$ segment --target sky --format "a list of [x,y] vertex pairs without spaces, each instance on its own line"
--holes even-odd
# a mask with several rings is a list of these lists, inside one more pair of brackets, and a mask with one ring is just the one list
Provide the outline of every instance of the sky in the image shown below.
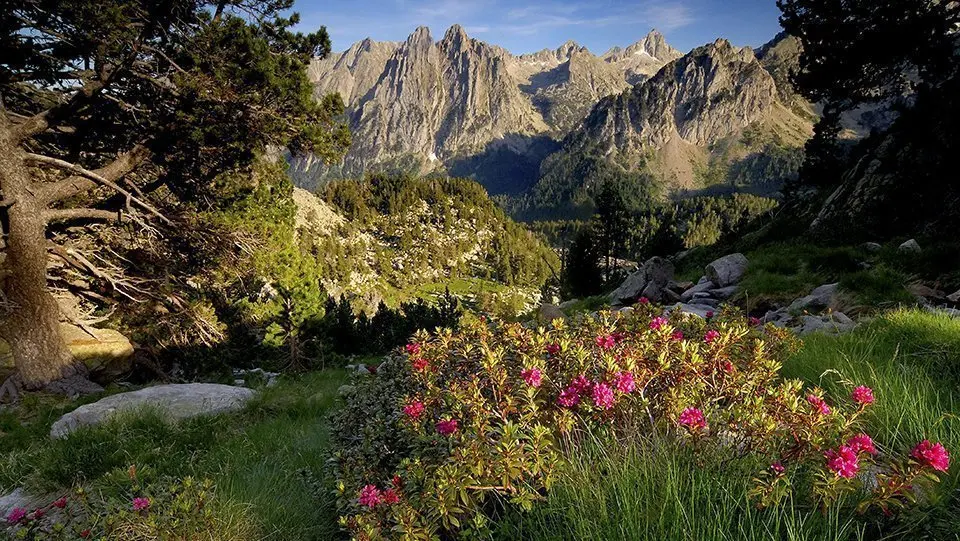
[[301,14],[300,31],[314,31],[321,25],[328,28],[335,52],[345,50],[353,43],[368,37],[380,41],[402,41],[420,25],[430,27],[434,39],[440,39],[452,24],[461,24],[470,36],[503,47],[516,54],[556,48],[571,39],[600,55],[614,45],[626,46],[638,41],[652,28],[658,29],[672,46],[684,52],[722,36],[738,46],[759,46],[773,38],[780,30],[776,0],[423,0],[297,0],[294,9]]

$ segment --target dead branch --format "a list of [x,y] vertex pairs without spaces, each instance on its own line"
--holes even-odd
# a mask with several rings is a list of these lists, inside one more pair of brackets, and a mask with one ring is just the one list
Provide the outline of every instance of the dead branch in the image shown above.
[[[151,156],[151,152],[143,145],[136,145],[131,150],[120,155],[111,163],[92,172],[110,181],[118,181],[134,170]],[[55,183],[42,185],[43,199],[48,204],[64,200],[97,187],[97,182],[87,177],[76,175]]]
[[31,153],[25,153],[24,156],[27,160],[59,168],[90,179],[110,188],[126,197],[167,224],[172,226],[172,222],[164,216],[151,205],[135,197],[131,193],[110,180],[75,164],[54,158]]
[[123,214],[119,211],[114,211],[86,208],[76,208],[74,209],[62,209],[48,210],[43,213],[44,218],[48,223],[73,220],[81,220],[86,219],[91,220],[122,221]]
[[34,115],[27,120],[17,125],[13,135],[15,141],[22,141],[44,131],[64,118],[101,92],[107,83],[99,81],[89,81],[67,101]]
[[51,242],[49,250],[72,266],[110,284],[111,289],[130,300],[139,303],[145,302],[136,298],[126,291],[129,290],[135,293],[146,294],[145,292],[134,285],[128,279],[121,277],[120,273],[113,271],[105,271],[95,265],[81,253],[75,249],[64,247]]

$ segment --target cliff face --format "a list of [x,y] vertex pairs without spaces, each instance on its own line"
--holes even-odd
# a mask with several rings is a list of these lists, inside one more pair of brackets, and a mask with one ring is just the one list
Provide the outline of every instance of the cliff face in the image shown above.
[[543,148],[542,138],[560,139],[580,121],[601,98],[630,88],[632,80],[650,75],[680,53],[666,45],[662,35],[655,32],[620,53],[598,57],[572,41],[556,49],[516,57],[502,48],[470,38],[460,26],[453,26],[440,41],[434,41],[428,29],[420,27],[403,43],[361,41],[346,51],[311,65],[309,74],[316,87],[316,95],[338,92],[346,102],[354,143],[341,167],[326,168],[302,159],[292,164],[299,183],[309,186],[317,178],[358,175],[370,170],[401,170],[422,172],[458,166],[465,159],[492,151],[524,155],[530,147]]

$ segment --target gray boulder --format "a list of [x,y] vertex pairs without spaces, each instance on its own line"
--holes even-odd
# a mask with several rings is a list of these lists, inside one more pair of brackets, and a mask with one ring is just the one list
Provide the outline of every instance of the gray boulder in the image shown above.
[[794,301],[786,311],[794,313],[802,311],[807,311],[823,309],[828,307],[832,304],[838,293],[839,283],[834,283],[821,286],[815,289],[808,295]]
[[725,300],[735,295],[738,290],[738,286],[729,286],[729,287],[714,289],[709,291],[709,294],[716,299]]
[[52,425],[50,433],[51,438],[64,438],[79,427],[98,425],[118,413],[134,411],[145,407],[155,409],[170,420],[180,420],[199,416],[220,414],[239,410],[255,395],[254,391],[246,388],[216,384],[193,383],[162,385],[106,397],[97,402],[82,406],[63,416]]
[[696,285],[688,289],[681,294],[681,301],[686,302],[688,301],[698,294],[708,292],[714,288],[714,284],[707,278],[706,281],[702,281]]
[[903,253],[918,253],[922,252],[922,249],[915,239],[911,239],[901,244],[898,248],[898,252]]
[[554,320],[558,319],[562,319],[566,316],[560,307],[552,304],[542,304],[539,309],[538,318],[541,323],[548,324]]
[[646,297],[652,301],[659,302],[663,299],[664,292],[672,281],[674,270],[673,264],[660,257],[653,257],[643,264],[641,268],[629,276],[618,289],[610,295],[611,301],[615,303],[628,304],[634,302],[640,297]]
[[716,311],[715,307],[703,304],[683,303],[679,303],[665,308],[664,315],[668,315],[672,312],[678,309],[685,314],[697,316],[706,319],[708,313]]
[[709,264],[705,269],[706,276],[714,283],[716,287],[722,288],[733,285],[739,282],[745,273],[749,263],[747,259],[743,254],[735,253],[723,257]]
[[878,243],[872,242],[868,242],[861,244],[860,248],[866,251],[874,253],[878,252],[882,249],[882,245]]

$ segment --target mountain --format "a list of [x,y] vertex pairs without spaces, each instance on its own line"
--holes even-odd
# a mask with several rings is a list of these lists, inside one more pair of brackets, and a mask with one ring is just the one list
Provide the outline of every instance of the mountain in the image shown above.
[[796,171],[800,162],[800,148],[811,132],[811,119],[800,115],[785,103],[774,76],[760,62],[750,48],[737,48],[725,40],[719,39],[669,63],[650,79],[622,93],[602,99],[578,127],[565,138],[559,151],[545,160],[533,196],[533,206],[537,208],[561,207],[586,201],[592,184],[613,178],[627,178],[650,194],[704,189],[719,185],[753,185],[765,183],[775,190],[782,180]]
[[625,90],[680,55],[656,30],[626,49],[612,51],[600,58],[572,41],[556,49],[515,56],[504,49],[469,37],[461,26],[455,25],[437,42],[426,27],[419,28],[402,43],[363,40],[346,51],[312,63],[308,72],[318,97],[335,91],[344,99],[354,142],[343,163],[330,168],[306,158],[292,162],[292,172],[298,184],[311,188],[328,179],[357,176],[375,170],[424,173],[443,169],[458,175],[474,176],[494,193],[521,192],[535,182],[541,159],[557,148],[555,143],[576,126],[602,97]]

